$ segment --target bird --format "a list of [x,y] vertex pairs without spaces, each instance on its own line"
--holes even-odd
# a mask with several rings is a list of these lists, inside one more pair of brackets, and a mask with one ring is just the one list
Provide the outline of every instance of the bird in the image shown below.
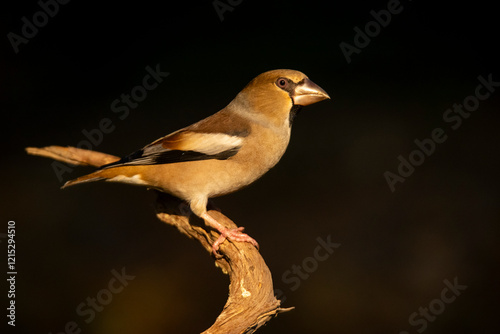
[[285,69],[265,71],[250,81],[226,107],[208,117],[156,140],[131,154],[124,157],[117,161],[104,165],[91,173],[66,182],[62,188],[84,183],[102,180],[144,186],[164,192],[184,200],[195,215],[204,220],[206,225],[218,231],[220,235],[212,246],[212,252],[217,256],[220,245],[227,239],[232,241],[249,242],[258,248],[258,243],[244,231],[243,226],[231,229],[225,227],[207,213],[208,199],[232,193],[251,184],[276,165],[283,155],[289,144],[293,120],[301,108],[330,98],[326,92],[300,71]]

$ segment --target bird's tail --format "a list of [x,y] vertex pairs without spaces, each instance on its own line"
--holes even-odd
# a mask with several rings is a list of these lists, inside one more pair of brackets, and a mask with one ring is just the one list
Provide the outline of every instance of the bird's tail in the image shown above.
[[61,188],[62,189],[78,184],[97,181],[108,179],[107,178],[99,175],[102,171],[96,171],[96,172],[82,176],[72,180],[66,182]]

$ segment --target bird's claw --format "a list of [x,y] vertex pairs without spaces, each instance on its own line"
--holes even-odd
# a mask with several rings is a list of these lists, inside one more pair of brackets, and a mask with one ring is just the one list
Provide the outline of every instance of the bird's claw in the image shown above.
[[247,234],[242,232],[244,229],[244,227],[236,227],[238,228],[230,229],[225,228],[219,233],[221,233],[217,240],[216,240],[212,246],[212,251],[215,256],[218,257],[221,255],[218,252],[220,244],[221,244],[227,239],[233,241],[242,242],[246,242],[250,243],[259,249],[259,246],[255,239],[254,239]]

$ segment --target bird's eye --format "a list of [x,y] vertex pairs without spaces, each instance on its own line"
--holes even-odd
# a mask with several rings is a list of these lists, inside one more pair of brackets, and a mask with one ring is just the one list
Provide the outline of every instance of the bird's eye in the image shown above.
[[285,88],[287,86],[288,82],[288,80],[284,78],[278,78],[276,82],[277,86],[281,88]]

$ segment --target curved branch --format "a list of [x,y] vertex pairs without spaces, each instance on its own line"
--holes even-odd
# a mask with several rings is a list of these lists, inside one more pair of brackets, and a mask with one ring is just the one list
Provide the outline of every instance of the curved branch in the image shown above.
[[[229,297],[223,310],[214,323],[204,334],[229,333],[253,333],[260,327],[279,313],[291,310],[292,308],[284,309],[280,307],[280,301],[275,298],[273,288],[271,273],[257,249],[248,243],[226,241],[220,245],[219,252],[223,255],[216,262],[216,266],[220,267],[224,273],[228,274],[230,278]],[[199,241],[208,253],[212,252],[212,245],[218,237],[218,233],[214,231],[207,232],[203,227],[199,226],[201,220],[195,216],[191,215],[187,205],[182,201],[174,197],[158,192],[157,208],[157,217],[162,221],[178,228],[180,232]],[[237,227],[231,220],[218,211],[209,209],[208,213],[227,228],[233,228]]]
[[73,165],[93,166],[98,167],[119,160],[119,157],[95,151],[77,148],[68,146],[69,147],[55,146],[48,146],[43,148],[27,147],[25,151],[29,154],[50,158]]

